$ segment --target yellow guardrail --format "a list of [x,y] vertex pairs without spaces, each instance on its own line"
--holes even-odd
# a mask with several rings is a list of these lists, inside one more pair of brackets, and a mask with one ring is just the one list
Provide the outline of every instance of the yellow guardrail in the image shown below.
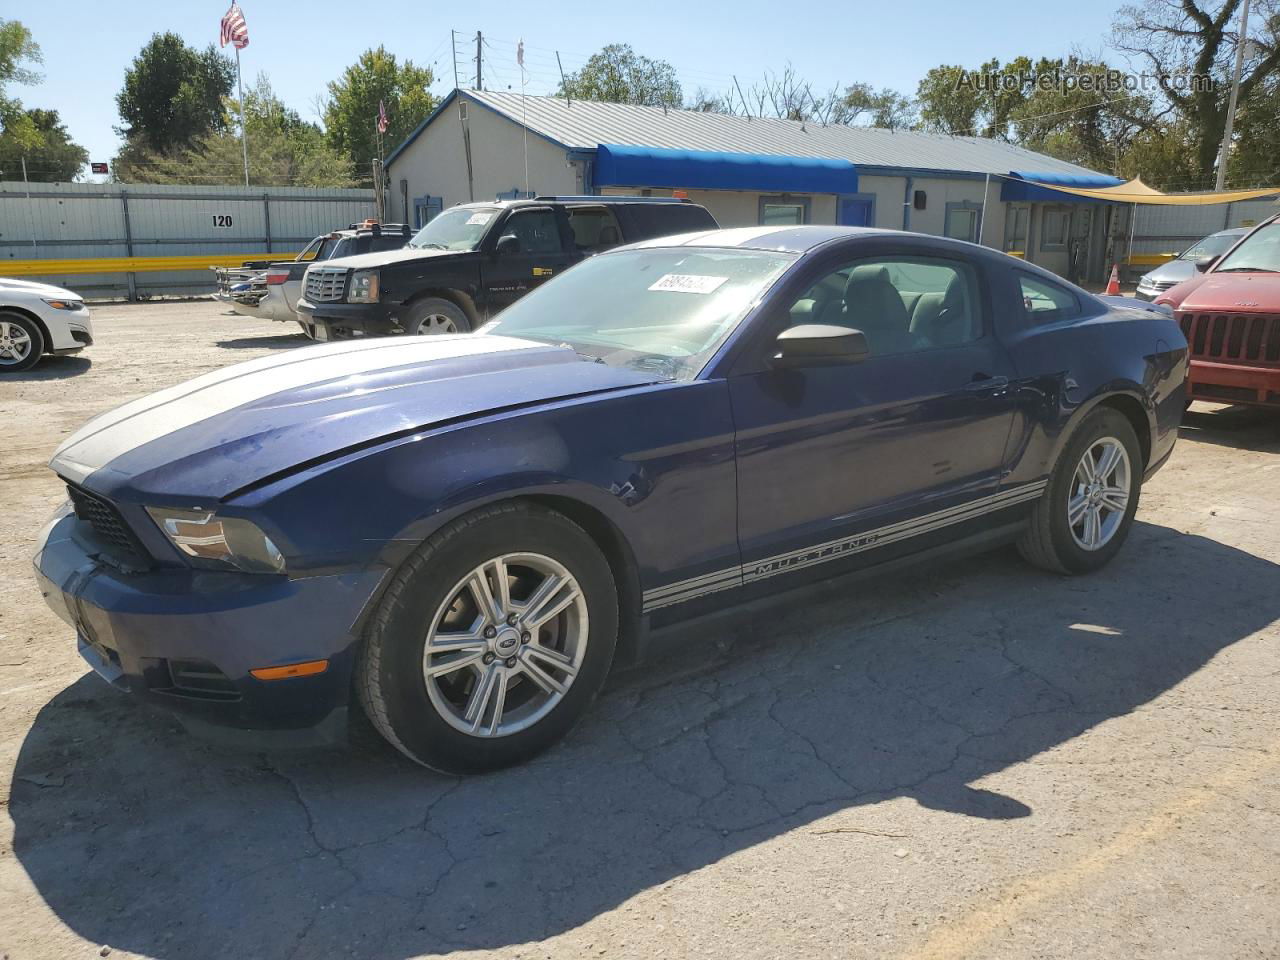
[[296,257],[296,252],[255,252],[235,254],[208,254],[171,256],[10,260],[0,259],[0,276],[16,277],[37,275],[100,274],[198,270],[213,266],[224,267],[236,267],[246,260],[290,260]]
[[1131,266],[1158,266],[1177,258],[1178,253],[1166,253],[1164,254],[1138,254],[1130,256],[1126,263]]

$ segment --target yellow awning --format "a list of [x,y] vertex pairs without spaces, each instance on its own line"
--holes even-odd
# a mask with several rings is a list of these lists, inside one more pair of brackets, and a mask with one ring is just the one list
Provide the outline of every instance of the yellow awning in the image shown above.
[[1094,188],[1083,188],[1027,181],[1041,188],[1098,200],[1127,203],[1167,205],[1211,205],[1252,199],[1280,194],[1280,187],[1262,189],[1196,193],[1165,194],[1143,183],[1139,177],[1125,183],[1110,187]]

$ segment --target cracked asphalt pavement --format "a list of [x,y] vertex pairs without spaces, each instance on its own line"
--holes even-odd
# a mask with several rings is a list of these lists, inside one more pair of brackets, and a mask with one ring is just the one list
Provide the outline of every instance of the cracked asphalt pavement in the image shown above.
[[1091,578],[1056,578],[1030,569],[1008,550],[825,589],[799,603],[663,639],[642,665],[617,676],[564,744],[524,767],[472,779],[443,778],[412,766],[364,729],[351,749],[256,753],[210,745],[110,688],[82,666],[67,628],[42,604],[28,571],[34,536],[63,493],[44,463],[61,436],[101,409],[214,368],[302,343],[287,327],[231,316],[211,302],[99,307],[98,342],[83,359],[59,359],[0,383],[6,427],[0,545],[0,955],[15,960],[134,955],[160,958],[409,957],[455,953],[477,957],[1258,958],[1280,955],[1280,414],[1196,405],[1172,461],[1146,488],[1132,537],[1113,565]]

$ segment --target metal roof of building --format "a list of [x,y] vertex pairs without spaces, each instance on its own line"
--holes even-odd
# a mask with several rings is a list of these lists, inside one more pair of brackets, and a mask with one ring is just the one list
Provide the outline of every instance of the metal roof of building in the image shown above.
[[[839,158],[864,166],[1000,174],[1006,175],[1015,170],[1095,176],[1092,170],[1003,142],[982,137],[962,137],[920,132],[837,125],[764,118],[752,118],[705,112],[579,100],[568,103],[563,97],[522,96],[517,93],[464,90],[469,97],[520,124],[523,117],[528,129],[570,148],[595,149],[600,143],[696,150]],[[407,146],[419,130],[394,152],[393,157]]]

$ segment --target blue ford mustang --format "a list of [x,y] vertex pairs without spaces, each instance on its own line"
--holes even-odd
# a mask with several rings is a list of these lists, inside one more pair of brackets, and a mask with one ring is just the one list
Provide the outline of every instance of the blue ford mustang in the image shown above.
[[906,233],[817,227],[732,229],[656,240],[592,258],[519,301],[475,334],[320,345],[240,364],[132,402],[91,421],[59,447],[51,462],[71,496],[43,533],[34,564],[46,600],[76,631],[84,658],[114,685],[213,722],[244,729],[335,726],[354,697],[389,741],[411,758],[436,769],[473,772],[519,761],[555,742],[584,711],[616,658],[632,656],[648,630],[823,578],[963,547],[1014,539],[1030,562],[1068,575],[1099,569],[1122,547],[1145,480],[1171,453],[1183,408],[1186,341],[1168,316],[1102,301],[1040,269],[972,244]]

